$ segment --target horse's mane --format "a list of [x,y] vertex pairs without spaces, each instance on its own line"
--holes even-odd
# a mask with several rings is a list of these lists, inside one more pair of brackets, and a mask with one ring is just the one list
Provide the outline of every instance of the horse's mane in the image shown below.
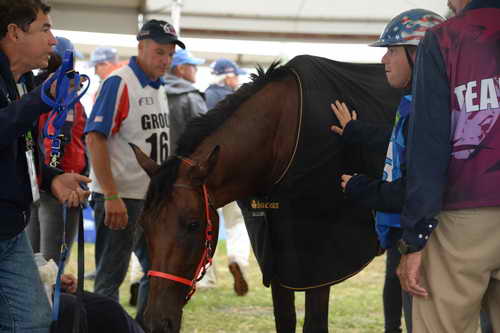
[[289,69],[285,66],[281,66],[279,61],[274,61],[266,71],[259,65],[257,68],[257,74],[251,74],[251,82],[243,84],[236,92],[226,97],[207,113],[194,118],[188,123],[186,128],[178,140],[176,154],[163,163],[154,177],[153,177],[146,195],[145,210],[155,206],[171,192],[171,189],[176,179],[181,160],[180,157],[186,157],[191,155],[202,141],[220,127],[239,107],[243,103],[264,87],[268,83],[282,79],[289,73]]

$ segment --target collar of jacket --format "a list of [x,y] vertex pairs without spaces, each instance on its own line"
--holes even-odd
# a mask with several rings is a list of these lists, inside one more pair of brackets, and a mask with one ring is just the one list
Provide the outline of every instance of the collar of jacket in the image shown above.
[[1,75],[0,83],[5,91],[4,93],[7,93],[9,98],[13,100],[17,98],[17,89],[15,89],[15,82],[13,76],[13,74],[10,69],[10,62],[8,58],[4,53],[0,51],[0,77]]
[[[0,72],[1,80],[0,84],[5,85],[5,89],[7,89],[9,93],[9,97],[14,100],[18,97],[18,93],[15,80],[10,68],[10,62],[7,56],[0,50]],[[25,83],[29,91],[33,88],[33,81],[34,77],[32,72],[28,71],[20,77],[19,82]]]

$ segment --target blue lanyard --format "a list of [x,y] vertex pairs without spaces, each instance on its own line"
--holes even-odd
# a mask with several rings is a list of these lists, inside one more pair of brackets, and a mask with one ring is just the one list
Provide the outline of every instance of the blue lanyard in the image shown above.
[[[63,60],[61,65],[55,73],[47,80],[43,83],[41,96],[43,101],[52,108],[43,130],[43,136],[52,140],[51,158],[50,165],[53,167],[57,167],[59,163],[59,159],[62,153],[61,149],[64,136],[61,131],[68,113],[87,91],[90,85],[90,78],[84,74],[80,74],[74,70],[74,59],[73,52],[67,50],[64,54]],[[51,99],[47,94],[52,84],[57,80],[56,95],[55,99]],[[80,78],[87,78],[87,84],[80,95],[78,94]],[[54,133],[50,134],[48,130],[50,122],[54,129]],[[70,89],[72,79],[76,85]]]
[[[59,316],[61,288],[61,276],[63,275],[68,254],[68,245],[66,242],[66,238],[67,222],[69,213],[71,208],[65,202],[63,205],[63,229],[61,249],[60,257],[58,265],[58,271],[56,280],[56,284],[54,290],[52,318],[53,322],[57,321]],[[80,183],[80,187],[84,190],[88,190],[88,186],[84,183]],[[80,209],[87,207],[87,202],[85,202],[81,205]],[[83,279],[83,276],[78,276],[79,279]],[[82,223],[80,220],[78,223]]]
[[68,246],[66,242],[66,231],[68,214],[70,209],[66,203],[64,203],[63,208],[63,230],[61,250],[60,257],[58,265],[58,271],[57,275],[53,301],[53,305],[52,318],[53,321],[57,321],[59,316],[60,301],[61,287],[61,277],[64,273],[65,265],[68,254]]

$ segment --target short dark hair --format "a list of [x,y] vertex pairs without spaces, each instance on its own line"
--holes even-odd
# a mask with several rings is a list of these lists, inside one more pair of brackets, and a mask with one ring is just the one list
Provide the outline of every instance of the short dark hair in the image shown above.
[[30,24],[36,20],[39,11],[41,11],[45,14],[49,14],[51,7],[43,0],[0,0],[0,39],[3,39],[7,33],[7,28],[9,24],[15,24],[20,27],[24,31],[28,31]]

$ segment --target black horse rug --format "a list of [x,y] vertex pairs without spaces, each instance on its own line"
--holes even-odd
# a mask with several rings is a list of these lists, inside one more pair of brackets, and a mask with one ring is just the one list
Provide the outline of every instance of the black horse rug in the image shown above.
[[391,124],[402,93],[390,87],[387,83],[383,66],[376,64],[358,64],[338,62],[323,58],[310,56],[297,56],[285,65],[296,78],[300,92],[300,126],[295,151],[288,170],[270,193],[242,202],[246,222],[252,245],[263,274],[263,282],[267,287],[272,279],[276,279],[286,288],[302,290],[338,283],[356,274],[370,263],[379,250],[373,219],[372,212],[358,206],[344,197],[340,187],[340,174],[345,173],[362,173],[377,177],[381,176],[385,154],[371,152],[361,146],[345,145],[340,136],[330,131],[330,125],[339,123],[329,107],[336,99],[347,103],[350,109],[356,111],[360,120]]

